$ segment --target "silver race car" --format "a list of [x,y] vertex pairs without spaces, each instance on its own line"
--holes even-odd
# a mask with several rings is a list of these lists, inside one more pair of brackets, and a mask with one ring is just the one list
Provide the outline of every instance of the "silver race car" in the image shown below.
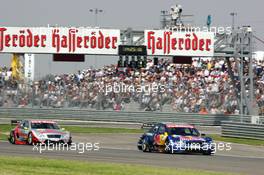
[[64,128],[60,128],[56,122],[47,120],[23,120],[19,122],[18,121],[16,127],[10,131],[9,141],[13,144],[28,144],[30,145],[39,143],[41,144],[54,143],[58,143],[71,144],[72,140],[71,133],[67,131],[66,132]]

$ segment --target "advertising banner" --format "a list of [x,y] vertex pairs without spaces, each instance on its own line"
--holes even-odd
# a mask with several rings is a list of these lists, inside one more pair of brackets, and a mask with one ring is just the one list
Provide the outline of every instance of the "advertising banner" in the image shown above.
[[159,56],[202,56],[204,57],[209,56],[213,56],[214,54],[214,33],[210,32],[186,32],[163,30],[145,30],[145,44],[147,48],[148,55]]
[[82,28],[70,28],[36,27],[35,28],[29,27],[0,27],[0,53],[44,53],[51,54],[55,53],[74,54],[83,54],[118,55],[118,46],[120,43],[120,30],[104,29]]

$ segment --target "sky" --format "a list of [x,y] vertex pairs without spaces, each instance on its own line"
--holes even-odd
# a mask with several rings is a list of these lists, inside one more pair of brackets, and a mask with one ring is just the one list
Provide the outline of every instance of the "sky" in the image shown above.
[[[195,15],[185,20],[191,21],[193,26],[205,26],[208,14],[212,15],[212,26],[231,26],[232,22],[230,12],[236,12],[237,14],[235,21],[236,26],[251,25],[255,35],[264,40],[264,19],[263,8],[264,2],[260,0],[252,0],[248,1],[242,0],[179,0],[92,0],[41,0],[1,0],[0,11],[0,26],[20,26],[35,27],[53,25],[68,27],[79,26],[95,26],[95,15],[88,10],[98,8],[104,11],[98,15],[97,23],[101,28],[124,29],[131,27],[139,30],[160,28],[160,10],[169,10],[172,5],[177,4],[181,4],[183,8],[183,14],[188,15]],[[110,56],[106,57],[98,56],[86,56],[86,61],[83,63],[53,63],[51,55],[36,55],[36,62],[35,73],[36,77],[41,77],[48,73],[53,73],[57,74],[71,72],[75,72],[80,69],[84,69],[93,66],[101,67],[106,64],[116,63],[117,57]],[[0,54],[0,66],[10,66],[11,55],[7,54]],[[255,46],[255,50],[264,50],[264,45],[256,41]]]

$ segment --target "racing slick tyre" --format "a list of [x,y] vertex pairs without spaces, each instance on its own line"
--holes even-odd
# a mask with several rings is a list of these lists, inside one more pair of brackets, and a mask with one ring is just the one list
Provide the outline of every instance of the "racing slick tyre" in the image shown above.
[[143,139],[142,144],[142,151],[145,152],[151,152],[151,150],[148,143],[146,139]]
[[27,144],[30,145],[34,144],[33,143],[33,136],[31,132],[28,134]]
[[137,146],[138,150],[142,150],[142,144]]
[[70,145],[68,146],[72,145],[72,139],[70,137],[70,139],[67,143],[67,145]]
[[[173,153],[169,140],[166,140],[165,145],[165,153],[172,154],[173,154]],[[167,145],[168,145],[168,146],[167,147]]]
[[13,131],[9,133],[11,134],[10,135],[9,139],[10,143],[15,144],[15,135]]
[[212,150],[207,150],[203,152],[203,155],[211,155],[212,154]]

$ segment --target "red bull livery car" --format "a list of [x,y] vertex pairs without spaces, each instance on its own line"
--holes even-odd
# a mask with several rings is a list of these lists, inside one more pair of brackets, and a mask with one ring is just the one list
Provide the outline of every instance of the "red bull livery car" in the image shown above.
[[210,137],[206,137],[204,134],[200,134],[198,130],[192,125],[187,124],[167,123],[159,123],[155,124],[152,124],[150,130],[141,136],[138,142],[138,149],[144,152],[150,152],[154,151],[159,152],[176,153],[195,152],[202,153],[205,155],[211,155],[215,150],[214,146],[213,141]]
[[62,128],[59,127],[57,123],[53,121],[41,120],[23,120],[19,122],[18,121],[16,127],[10,131],[9,141],[13,144],[28,144],[30,145],[40,143],[40,144],[53,143],[58,143],[71,144],[72,140],[70,132],[66,131]]

